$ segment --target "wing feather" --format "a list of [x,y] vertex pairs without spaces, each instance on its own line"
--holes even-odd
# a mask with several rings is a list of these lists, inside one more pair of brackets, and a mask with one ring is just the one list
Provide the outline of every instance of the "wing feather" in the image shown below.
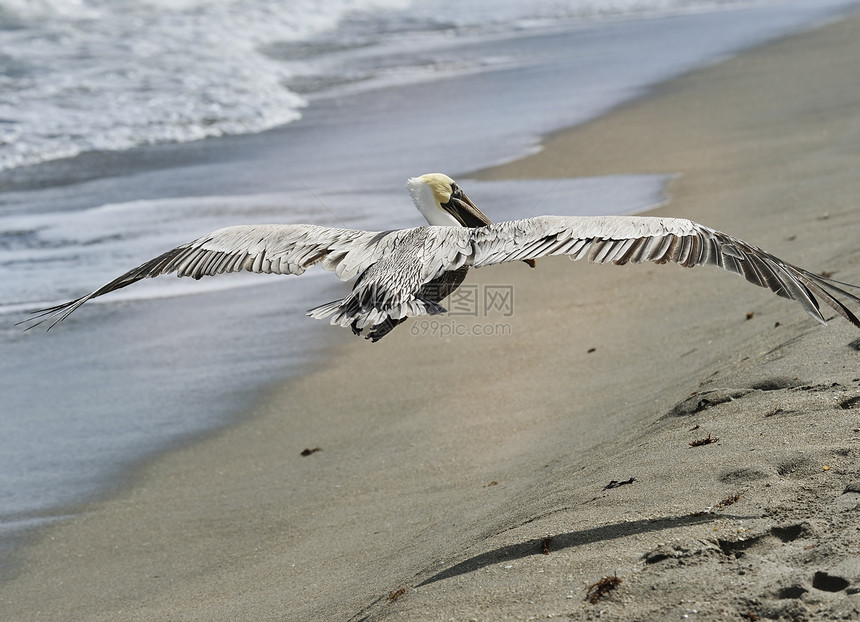
[[475,247],[474,267],[478,267],[516,260],[534,260],[541,257],[564,254],[575,260],[585,258],[594,263],[677,263],[685,267],[709,265],[740,275],[752,284],[769,289],[779,296],[798,301],[810,315],[821,322],[825,321],[819,306],[820,299],[854,325],[860,327],[860,320],[836,295],[860,304],[860,298],[839,286],[854,286],[816,275],[780,259],[747,242],[685,219],[624,216],[581,217],[542,216],[523,220],[503,222],[472,230]]
[[31,322],[28,329],[51,319],[49,328],[64,319],[88,300],[128,286],[140,280],[170,273],[195,279],[227,272],[247,271],[259,273],[300,274],[313,265],[320,264],[324,269],[334,271],[341,280],[349,280],[375,262],[390,245],[386,240],[391,235],[399,232],[374,232],[300,224],[296,225],[250,225],[227,227],[175,248],[146,262],[90,293],[65,303],[37,311],[25,323]]

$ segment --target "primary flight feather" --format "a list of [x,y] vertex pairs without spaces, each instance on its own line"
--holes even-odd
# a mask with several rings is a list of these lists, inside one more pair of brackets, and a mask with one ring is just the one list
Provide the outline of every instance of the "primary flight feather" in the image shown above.
[[311,309],[307,315],[346,327],[375,342],[409,317],[446,312],[440,302],[460,285],[469,269],[518,260],[534,265],[535,259],[559,254],[596,263],[676,263],[686,267],[712,265],[739,274],[749,282],[800,303],[809,315],[824,323],[819,300],[859,328],[860,320],[837,296],[860,304],[860,298],[839,286],[857,287],[814,274],[784,261],[740,239],[685,219],[630,216],[575,217],[545,216],[493,223],[474,205],[450,177],[436,173],[408,179],[407,186],[415,204],[430,225],[400,230],[376,232],[301,224],[243,225],[226,227],[168,251],[144,263],[94,291],[79,298],[34,313],[29,329],[48,320],[51,328],[89,300],[127,286],[142,279],[168,274],[195,278],[239,271],[298,275],[317,264],[346,281],[357,277],[349,296]]

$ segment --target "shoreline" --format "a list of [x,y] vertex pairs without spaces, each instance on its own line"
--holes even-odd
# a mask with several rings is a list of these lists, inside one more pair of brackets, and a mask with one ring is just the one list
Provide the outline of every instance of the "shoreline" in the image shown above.
[[[857,447],[840,440],[859,424],[850,402],[857,394],[855,332],[835,320],[829,330],[819,327],[796,306],[715,270],[687,274],[673,267],[644,266],[627,269],[573,264],[562,258],[540,262],[537,274],[519,264],[473,273],[471,284],[511,284],[517,303],[510,334],[500,338],[422,339],[399,331],[373,347],[358,343],[339,348],[328,367],[279,385],[240,423],[145,465],[129,490],[89,505],[79,518],[41,531],[19,553],[21,575],[0,586],[0,602],[19,620],[41,616],[68,619],[389,619],[503,618],[515,615],[590,615],[583,588],[615,570],[624,583],[602,605],[612,616],[650,618],[690,606],[701,612],[806,609],[811,613],[858,606],[844,589],[831,592],[814,587],[814,571],[860,580],[835,566],[851,552],[829,536],[828,510],[857,476]],[[671,202],[652,214],[684,216],[729,231],[810,270],[840,268],[835,277],[857,281],[858,184],[844,158],[856,155],[858,85],[838,83],[856,54],[838,52],[858,39],[860,18],[856,17],[773,43],[675,80],[591,123],[548,137],[543,152],[476,176],[560,176],[576,161],[578,175],[682,172],[670,186]],[[695,392],[716,390],[713,408],[671,410]],[[722,440],[712,447],[689,448],[694,424]],[[737,494],[740,500],[718,513],[690,516]],[[633,485],[603,490],[605,483],[632,478]],[[848,534],[859,519],[848,517],[838,529]],[[746,581],[739,597],[728,592],[733,581]],[[811,543],[823,559],[802,557]],[[323,451],[302,458],[301,449],[317,446]],[[549,555],[540,554],[540,543],[550,536]],[[738,567],[759,562],[739,576]]]

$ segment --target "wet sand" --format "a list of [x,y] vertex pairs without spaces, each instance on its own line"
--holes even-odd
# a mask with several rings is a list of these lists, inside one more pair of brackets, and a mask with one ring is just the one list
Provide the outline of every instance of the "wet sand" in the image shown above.
[[[589,266],[562,258],[476,271],[467,283],[481,296],[496,285],[510,293],[513,306],[429,321],[412,321],[376,345],[346,339],[311,373],[272,389],[239,424],[143,466],[129,487],[70,520],[34,534],[0,584],[1,617],[13,620],[331,620],[674,619],[686,614],[697,619],[852,619],[860,615],[860,332],[839,318],[822,327],[793,304],[718,270],[655,266]],[[587,176],[638,173],[676,173],[668,203],[654,214],[687,217],[742,237],[795,264],[860,283],[860,84],[853,77],[860,52],[860,21],[857,17],[763,47],[676,80],[596,121],[549,137],[541,154],[476,175],[482,178]],[[588,586],[617,574],[619,586],[593,604],[585,600]]]

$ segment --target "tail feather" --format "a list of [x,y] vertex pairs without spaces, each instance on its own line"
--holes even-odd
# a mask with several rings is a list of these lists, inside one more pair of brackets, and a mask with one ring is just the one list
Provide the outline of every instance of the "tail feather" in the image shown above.
[[427,299],[415,298],[398,305],[383,309],[367,304],[363,304],[355,297],[351,295],[345,298],[326,303],[308,310],[306,314],[315,319],[331,318],[330,324],[351,328],[354,333],[376,342],[408,318],[424,315],[434,315],[446,313],[447,309],[435,302]]
[[320,305],[311,309],[306,312],[307,315],[315,319],[323,319],[335,313],[341,306],[344,303],[345,299],[339,299],[337,300]]

